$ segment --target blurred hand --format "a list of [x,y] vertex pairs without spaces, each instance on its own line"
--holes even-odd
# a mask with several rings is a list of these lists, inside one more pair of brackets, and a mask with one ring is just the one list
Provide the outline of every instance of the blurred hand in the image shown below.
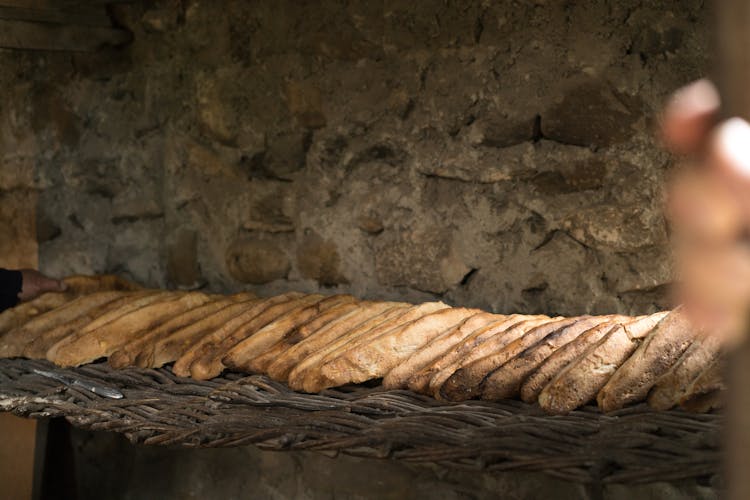
[[709,332],[737,340],[746,327],[745,322],[750,302],[750,125],[737,118],[718,123],[719,101],[718,93],[710,82],[701,80],[677,92],[667,107],[662,122],[662,132],[667,146],[675,153],[685,158],[685,164],[673,181],[668,194],[667,214],[672,224],[679,286],[677,290],[678,298],[695,323]]
[[64,282],[56,279],[49,278],[35,270],[29,269],[21,269],[22,277],[22,289],[18,296],[21,301],[25,301],[30,300],[46,292],[62,292],[67,288]]

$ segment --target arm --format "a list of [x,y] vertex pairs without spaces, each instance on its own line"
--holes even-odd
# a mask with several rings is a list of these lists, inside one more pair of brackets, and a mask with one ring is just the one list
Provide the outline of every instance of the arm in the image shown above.
[[18,271],[3,269],[0,268],[0,312],[16,305],[19,300],[19,296],[18,296],[22,289],[22,272]]
[[668,212],[671,219],[677,259],[677,268],[681,284],[677,292],[689,315],[700,327],[736,342],[744,330],[745,313],[750,299],[750,138],[750,125],[737,117],[720,123],[718,93],[708,81],[700,81],[678,92],[667,108],[662,123],[663,137],[672,151],[683,156],[685,164],[673,181],[669,194]]
[[61,292],[65,290],[66,286],[64,282],[46,277],[37,271],[31,269],[15,270],[0,269],[0,312],[6,309],[14,306],[20,301],[28,301],[46,292]]

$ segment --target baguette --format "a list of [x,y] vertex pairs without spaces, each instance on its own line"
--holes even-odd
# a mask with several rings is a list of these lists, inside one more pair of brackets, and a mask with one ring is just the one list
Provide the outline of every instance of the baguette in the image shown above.
[[225,366],[232,369],[249,373],[263,373],[255,360],[283,338],[287,334],[304,324],[337,306],[354,302],[356,299],[350,295],[333,295],[310,305],[302,305],[287,313],[263,327],[254,334],[240,342],[228,351],[222,360]]
[[156,340],[153,350],[153,358],[149,368],[158,368],[179,358],[189,349],[209,333],[219,328],[228,321],[262,301],[260,298],[251,300],[227,304],[212,313],[208,312],[206,316],[193,323],[178,329],[161,338]]
[[76,295],[88,294],[101,291],[137,291],[142,289],[141,286],[129,281],[114,275],[96,275],[92,276],[76,275],[65,278],[62,280],[66,287],[66,291]]
[[79,366],[97,359],[106,357],[129,341],[158,326],[173,317],[198,306],[205,304],[210,298],[205,294],[198,292],[176,295],[166,295],[163,300],[158,300],[119,317],[110,322],[72,340],[65,339],[60,341],[47,351],[47,359],[60,366]]
[[80,316],[66,323],[63,323],[53,328],[38,335],[23,348],[23,356],[32,359],[45,359],[48,350],[59,341],[64,338],[75,335],[79,332],[88,324],[96,318],[111,311],[118,309],[124,305],[138,298],[155,293],[152,291],[143,291],[139,292],[121,292],[121,296],[112,301],[97,305],[96,307],[88,308],[86,312]]
[[648,398],[648,405],[657,410],[665,411],[677,406],[686,395],[692,384],[706,368],[713,364],[720,355],[722,346],[720,339],[714,336],[705,336],[695,340],[682,355],[671,369],[658,380],[650,392]]
[[654,329],[667,313],[658,313],[641,317],[612,329],[597,342],[588,348],[580,357],[560,371],[542,391],[538,399],[541,408],[552,414],[565,414],[591,401],[612,375],[637,348],[641,339]]
[[342,331],[338,327],[321,334],[317,334],[297,345],[309,354],[302,359],[289,371],[288,384],[295,390],[304,390],[305,379],[309,372],[313,371],[324,359],[330,353],[344,345],[352,339],[365,334],[369,331],[380,326],[401,315],[411,306],[402,303],[390,302],[383,302],[370,309],[364,316],[360,317],[357,325]]
[[611,319],[611,316],[587,316],[574,323],[558,330],[547,336],[540,342],[528,348],[490,375],[483,383],[481,397],[485,400],[498,400],[515,397],[519,395],[521,385],[528,376],[535,370],[555,351],[576,338],[587,330]]
[[325,347],[349,332],[353,332],[361,328],[370,328],[380,320],[381,315],[395,307],[405,307],[405,305],[386,302],[362,302],[356,309],[325,325],[315,330],[309,329],[300,329],[297,333],[286,340],[289,346],[268,368],[268,375],[276,381],[288,381],[293,370],[301,371],[300,365],[311,355],[321,353]]
[[153,363],[154,349],[157,340],[161,339],[180,329],[193,323],[209,315],[230,304],[254,299],[255,295],[251,293],[240,293],[229,297],[215,295],[209,297],[206,303],[175,316],[152,330],[145,332],[136,339],[132,339],[111,354],[108,359],[110,366],[117,369],[129,366],[136,366],[147,369]]
[[22,326],[32,318],[44,313],[55,309],[83,295],[105,291],[133,291],[141,289],[138,285],[112,275],[104,275],[102,276],[73,276],[62,279],[67,289],[63,292],[49,292],[41,295],[30,301],[22,303],[12,308],[7,309],[0,314],[0,342],[3,335],[11,330]]
[[334,323],[339,319],[343,318],[353,311],[360,308],[365,303],[356,301],[337,305],[293,329],[288,332],[277,342],[268,349],[261,355],[257,357],[253,360],[253,369],[260,373],[269,373],[270,367],[280,359],[280,357],[292,347],[315,332],[330,324]]
[[719,409],[724,408],[727,389],[723,375],[726,367],[723,359],[719,358],[710,365],[690,384],[680,402],[680,406],[685,410],[698,413],[705,413],[715,409]]
[[429,343],[413,353],[409,358],[392,369],[383,379],[382,385],[387,389],[405,389],[410,378],[420,370],[434,361],[462,340],[478,329],[506,318],[505,316],[488,313],[478,313],[468,318],[451,328]]
[[597,401],[601,410],[607,412],[621,408],[630,403],[645,400],[650,389],[662,375],[666,373],[693,341],[697,333],[680,307],[668,314],[644,340],[632,355],[612,376],[597,395]]
[[12,308],[9,308],[0,313],[0,343],[4,340],[5,335],[10,331],[24,325],[33,318],[39,315],[60,307],[74,299],[74,295],[68,292],[50,292],[42,295],[30,301],[22,303]]
[[264,326],[296,308],[319,302],[324,297],[320,295],[299,295],[295,293],[290,293],[268,299],[253,309],[249,309],[231,320],[221,327],[212,332],[190,349],[190,351],[178,359],[173,368],[174,373],[180,376],[191,376],[199,380],[206,380],[218,376],[225,368],[222,358],[229,349]]
[[528,403],[536,402],[540,393],[557,374],[586,351],[589,347],[597,342],[614,327],[622,323],[632,320],[632,318],[619,315],[586,331],[550,355],[526,380],[522,385],[520,392],[522,400]]
[[509,315],[476,329],[460,339],[448,349],[410,376],[406,383],[408,389],[420,393],[429,393],[429,385],[432,379],[445,368],[459,360],[468,352],[492,335],[500,334],[515,324],[520,323],[526,316],[518,315]]
[[123,296],[123,292],[109,291],[86,295],[65,303],[59,307],[38,315],[23,324],[6,333],[0,340],[0,357],[11,357],[22,356],[25,348],[48,331],[59,325],[64,325],[85,314],[89,311]]
[[[442,308],[434,312],[429,312],[418,318],[396,326],[378,335],[369,332],[364,339],[358,339],[359,345],[355,345],[320,367],[320,376],[315,383],[306,386],[306,391],[317,392],[326,388],[353,383],[359,383],[382,377],[420,348],[435,338],[469,317],[482,312],[476,309],[460,308]],[[403,321],[401,316],[398,321]]]
[[539,324],[531,320],[528,325],[521,326],[523,333],[516,339],[501,347],[497,348],[489,341],[477,347],[477,355],[486,354],[482,358],[462,362],[458,369],[444,382],[440,389],[440,398],[451,401],[464,401],[479,396],[481,392],[481,385],[487,376],[518,355],[526,349],[540,341],[547,336],[559,330],[576,322],[579,318],[556,318]]
[[441,302],[430,302],[417,305],[410,305],[402,309],[395,309],[387,314],[383,321],[369,329],[353,335],[349,333],[326,347],[317,361],[308,367],[305,373],[302,385],[302,389],[307,392],[319,392],[326,383],[326,377],[322,372],[327,363],[339,359],[349,350],[367,342],[394,328],[404,325],[421,317],[449,307]]
[[552,318],[545,316],[525,316],[523,320],[491,335],[480,334],[472,343],[471,349],[465,351],[460,357],[454,358],[453,362],[448,364],[434,375],[429,382],[428,393],[437,399],[443,399],[441,391],[443,384],[465,363],[470,363],[482,357],[488,353],[501,348],[524,335],[529,329],[547,322]]

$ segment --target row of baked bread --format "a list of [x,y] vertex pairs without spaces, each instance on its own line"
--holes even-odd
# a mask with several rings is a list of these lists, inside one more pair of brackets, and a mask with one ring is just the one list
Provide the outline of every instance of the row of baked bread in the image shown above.
[[610,411],[647,398],[654,408],[665,409],[681,404],[703,411],[718,406],[723,388],[719,371],[721,347],[714,338],[701,336],[690,326],[679,310],[634,318],[616,315],[567,318],[536,315],[503,315],[432,302],[416,305],[397,302],[360,301],[349,295],[327,296],[292,292],[264,299],[247,292],[230,296],[141,289],[114,278],[70,278],[66,294],[48,294],[0,315],[0,357],[45,358],[62,366],[77,366],[105,357],[113,367],[159,367],[172,362],[175,374],[208,380],[226,369],[263,374],[288,383],[295,391],[318,392],[330,387],[382,378],[385,388],[404,388],[452,401],[481,397],[490,400],[515,397],[538,402],[547,412],[564,413],[595,399],[603,410]]

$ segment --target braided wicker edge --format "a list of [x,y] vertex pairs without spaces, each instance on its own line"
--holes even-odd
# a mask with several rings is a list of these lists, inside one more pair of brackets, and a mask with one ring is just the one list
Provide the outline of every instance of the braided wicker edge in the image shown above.
[[[589,406],[565,416],[547,416],[538,407],[517,401],[445,403],[406,391],[386,391],[381,388],[347,387],[314,395],[297,393],[265,376],[242,377],[233,373],[207,382],[175,377],[169,369],[148,370],[140,369],[112,370],[105,362],[62,371],[45,361],[5,359],[0,360],[0,410],[31,418],[63,417],[78,427],[122,433],[133,443],[190,447],[226,447],[252,444],[267,450],[309,450],[327,453],[434,463],[451,468],[492,471],[522,470],[537,471],[583,483],[640,483],[691,478],[717,478],[720,469],[722,414],[692,414],[681,411],[655,412],[642,405],[606,415]],[[126,397],[120,400],[108,399],[33,373],[34,368],[54,371],[80,379],[87,379],[118,388]]]

